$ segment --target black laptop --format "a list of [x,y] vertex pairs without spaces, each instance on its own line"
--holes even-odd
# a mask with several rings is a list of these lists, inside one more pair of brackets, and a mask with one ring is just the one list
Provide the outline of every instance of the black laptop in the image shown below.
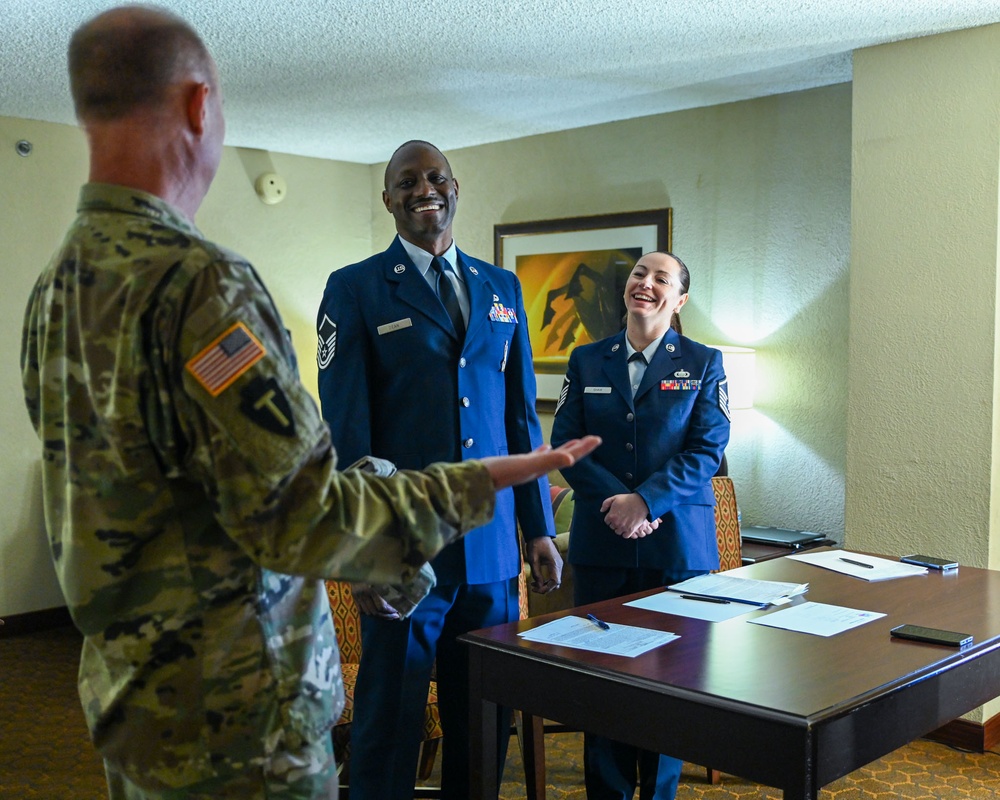
[[825,534],[813,532],[771,527],[748,526],[741,529],[741,538],[746,541],[775,546],[797,549],[805,545],[825,539]]

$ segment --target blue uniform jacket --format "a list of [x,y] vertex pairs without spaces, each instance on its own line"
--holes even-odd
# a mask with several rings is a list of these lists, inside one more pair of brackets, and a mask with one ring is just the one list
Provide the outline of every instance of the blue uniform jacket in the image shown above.
[[[469,294],[470,314],[464,344],[459,344],[444,307],[396,238],[386,251],[330,274],[318,316],[319,346],[319,388],[323,415],[329,424],[340,462],[344,467],[366,454],[390,460],[402,469],[420,469],[429,464],[531,451],[543,441],[535,406],[536,387],[519,281],[513,273],[458,252],[459,266]],[[440,584],[485,583],[513,578],[521,569],[514,511],[526,538],[555,535],[547,479],[499,492],[493,521],[444,549],[432,562]]]
[[[717,569],[719,564],[714,521],[714,496],[710,479],[716,473],[729,438],[730,427],[726,381],[720,352],[668,330],[647,368],[634,399],[631,394],[624,332],[573,350],[553,426],[552,445],[586,434],[603,436],[603,444],[587,458],[562,472],[574,490],[574,511],[569,551],[569,563],[597,566],[658,568],[679,571]],[[599,506],[611,495],[636,492],[647,502],[652,518],[660,518],[660,528],[642,539],[624,540],[606,525]]]

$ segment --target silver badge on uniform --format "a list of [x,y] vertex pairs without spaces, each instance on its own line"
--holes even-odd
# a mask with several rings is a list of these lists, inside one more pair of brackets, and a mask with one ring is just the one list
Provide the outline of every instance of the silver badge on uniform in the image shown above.
[[318,329],[317,365],[320,369],[324,369],[328,367],[332,361],[336,352],[337,336],[337,326],[325,313]]
[[666,344],[665,348],[667,352],[674,352],[675,348],[675,346],[671,343],[667,343],[669,344]]
[[469,269],[472,274],[474,275],[478,275],[478,272],[476,268],[474,267],[470,267]]
[[616,352],[619,349],[620,345],[621,344],[615,344],[611,349],[612,352]]
[[675,378],[681,379],[690,378],[690,373],[683,369],[675,372],[674,375]]
[[394,268],[394,272],[397,274],[401,274],[405,272],[406,267],[402,264],[397,264]]

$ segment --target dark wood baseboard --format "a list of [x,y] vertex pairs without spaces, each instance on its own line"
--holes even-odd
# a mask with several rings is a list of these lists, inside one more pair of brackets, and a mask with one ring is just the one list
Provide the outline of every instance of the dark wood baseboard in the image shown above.
[[0,628],[0,635],[7,636],[40,631],[72,625],[71,617],[66,607],[54,608],[3,617],[3,624]]
[[1000,715],[996,715],[982,724],[962,719],[955,720],[929,734],[924,738],[935,741],[960,749],[980,753],[995,748],[1000,741]]

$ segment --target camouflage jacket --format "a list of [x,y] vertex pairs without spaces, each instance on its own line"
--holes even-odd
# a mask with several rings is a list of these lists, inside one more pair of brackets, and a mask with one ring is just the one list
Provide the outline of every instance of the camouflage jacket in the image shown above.
[[267,762],[327,733],[342,709],[343,695],[337,645],[321,578],[405,582],[445,544],[491,517],[496,493],[480,464],[440,465],[386,479],[357,471],[338,472],[327,426],[298,378],[292,346],[274,304],[250,263],[202,238],[181,213],[153,195],[110,185],[88,184],[82,188],[78,219],[32,291],[24,323],[21,362],[27,409],[43,444],[43,492],[46,525],[55,568],[72,617],[84,636],[79,691],[92,736],[103,757],[139,785],[153,789],[182,786]]

